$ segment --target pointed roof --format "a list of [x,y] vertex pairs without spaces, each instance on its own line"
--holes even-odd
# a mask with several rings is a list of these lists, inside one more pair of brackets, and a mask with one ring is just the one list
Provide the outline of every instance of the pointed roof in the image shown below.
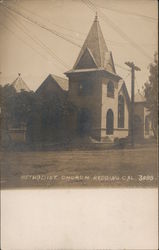
[[108,49],[104,39],[98,19],[97,14],[93,23],[86,39],[84,43],[77,59],[73,68],[73,70],[79,69],[94,68],[103,69],[112,73],[116,73],[114,65],[113,58],[111,53]]
[[51,93],[56,92],[57,89],[61,91],[62,92],[66,92],[68,89],[68,80],[66,79],[53,74],[49,74],[48,76],[42,83],[36,91],[36,93],[41,95],[42,93],[42,95],[46,93],[47,94],[53,94]]
[[118,96],[122,90],[123,91],[126,99],[126,101],[128,105],[128,110],[130,108],[130,104],[131,102],[129,94],[124,80],[122,79],[121,79],[118,84]]
[[18,77],[15,79],[11,85],[12,86],[15,88],[16,92],[27,91],[29,92],[31,90],[29,88],[22,78],[20,73],[18,73]]
[[68,89],[68,79],[62,77],[52,74],[51,75],[51,76],[58,84],[63,90],[67,91]]

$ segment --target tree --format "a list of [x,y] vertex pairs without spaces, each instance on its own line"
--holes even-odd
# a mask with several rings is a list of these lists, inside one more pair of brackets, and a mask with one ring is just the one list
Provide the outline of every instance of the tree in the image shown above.
[[19,93],[17,93],[13,86],[9,85],[2,86],[0,86],[0,103],[2,120],[2,124],[4,129],[8,129],[10,127],[20,127],[22,124],[26,124],[33,105],[34,103],[34,93],[32,92],[22,91]]
[[149,111],[150,111],[150,115],[149,115],[152,122],[152,128],[154,135],[155,138],[157,138],[157,134],[158,116],[158,68],[157,51],[154,56],[154,62],[149,65],[149,70],[150,76],[149,74],[149,79],[145,84],[145,89],[144,89],[146,101],[146,105]]

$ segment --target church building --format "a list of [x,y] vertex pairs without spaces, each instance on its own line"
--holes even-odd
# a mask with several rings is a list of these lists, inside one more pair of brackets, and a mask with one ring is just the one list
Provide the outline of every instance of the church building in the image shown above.
[[[96,16],[75,63],[72,69],[64,73],[68,78],[68,80],[59,78],[54,75],[50,75],[41,85],[36,92],[39,93],[45,89],[45,92],[50,92],[50,90],[56,91],[58,95],[65,96],[76,108],[69,118],[66,122],[65,127],[66,130],[79,137],[88,137],[103,142],[108,140],[113,142],[115,138],[124,138],[129,136],[129,124],[130,102],[130,98],[124,81],[116,72],[112,53],[108,49],[101,30],[97,16]],[[144,104],[140,102],[141,103],[136,104],[137,110]],[[143,126],[139,126],[143,129],[145,120],[143,120]],[[144,132],[140,133],[145,137],[144,136]]]
[[65,73],[69,80],[69,85],[68,96],[69,100],[77,106],[79,110],[75,122],[77,130],[81,135],[89,135],[93,138],[102,141],[109,137],[112,141],[116,137],[120,138],[128,136],[129,122],[129,111],[130,101],[126,86],[123,80],[116,72],[112,54],[108,49],[103,36],[97,16],[96,16],[91,28],[81,50],[72,70]]

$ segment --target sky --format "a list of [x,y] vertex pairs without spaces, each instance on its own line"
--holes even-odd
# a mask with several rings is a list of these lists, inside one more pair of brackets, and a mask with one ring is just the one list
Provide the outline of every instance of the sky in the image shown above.
[[[157,0],[59,0],[0,0],[0,84],[12,83],[20,72],[23,79],[31,90],[36,90],[44,80],[50,73],[65,77],[64,73],[72,68],[79,53],[80,49],[86,37],[94,20],[95,14],[97,10],[99,22],[108,48],[112,52],[117,73],[125,80],[128,90],[130,93],[131,79],[131,75],[128,68],[125,64],[126,61],[133,61],[141,70],[136,73],[135,92],[142,87],[148,79],[149,73],[148,66],[153,60],[154,53],[157,49],[158,30],[157,23]],[[40,27],[36,23],[55,31],[53,33]],[[66,40],[54,34],[60,33],[60,35],[66,37]],[[90,8],[90,1],[94,5]],[[4,5],[9,7],[9,9],[4,7]],[[35,23],[29,22],[30,19]]]

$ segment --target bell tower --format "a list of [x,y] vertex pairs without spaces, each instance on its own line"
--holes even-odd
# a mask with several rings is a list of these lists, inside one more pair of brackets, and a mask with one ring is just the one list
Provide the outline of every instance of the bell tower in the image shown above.
[[[100,140],[106,135],[106,127],[105,115],[106,109],[105,105],[106,97],[106,86],[110,80],[114,83],[114,88],[117,88],[117,83],[120,78],[116,73],[114,64],[112,54],[108,49],[103,36],[99,22],[97,14],[96,15],[93,23],[82,47],[80,51],[76,61],[72,69],[65,73],[69,80],[69,86],[68,97],[71,102],[77,107],[78,113],[76,119],[76,125],[77,133],[81,136],[90,136],[95,139]],[[105,129],[105,132],[103,134],[103,129]]]

